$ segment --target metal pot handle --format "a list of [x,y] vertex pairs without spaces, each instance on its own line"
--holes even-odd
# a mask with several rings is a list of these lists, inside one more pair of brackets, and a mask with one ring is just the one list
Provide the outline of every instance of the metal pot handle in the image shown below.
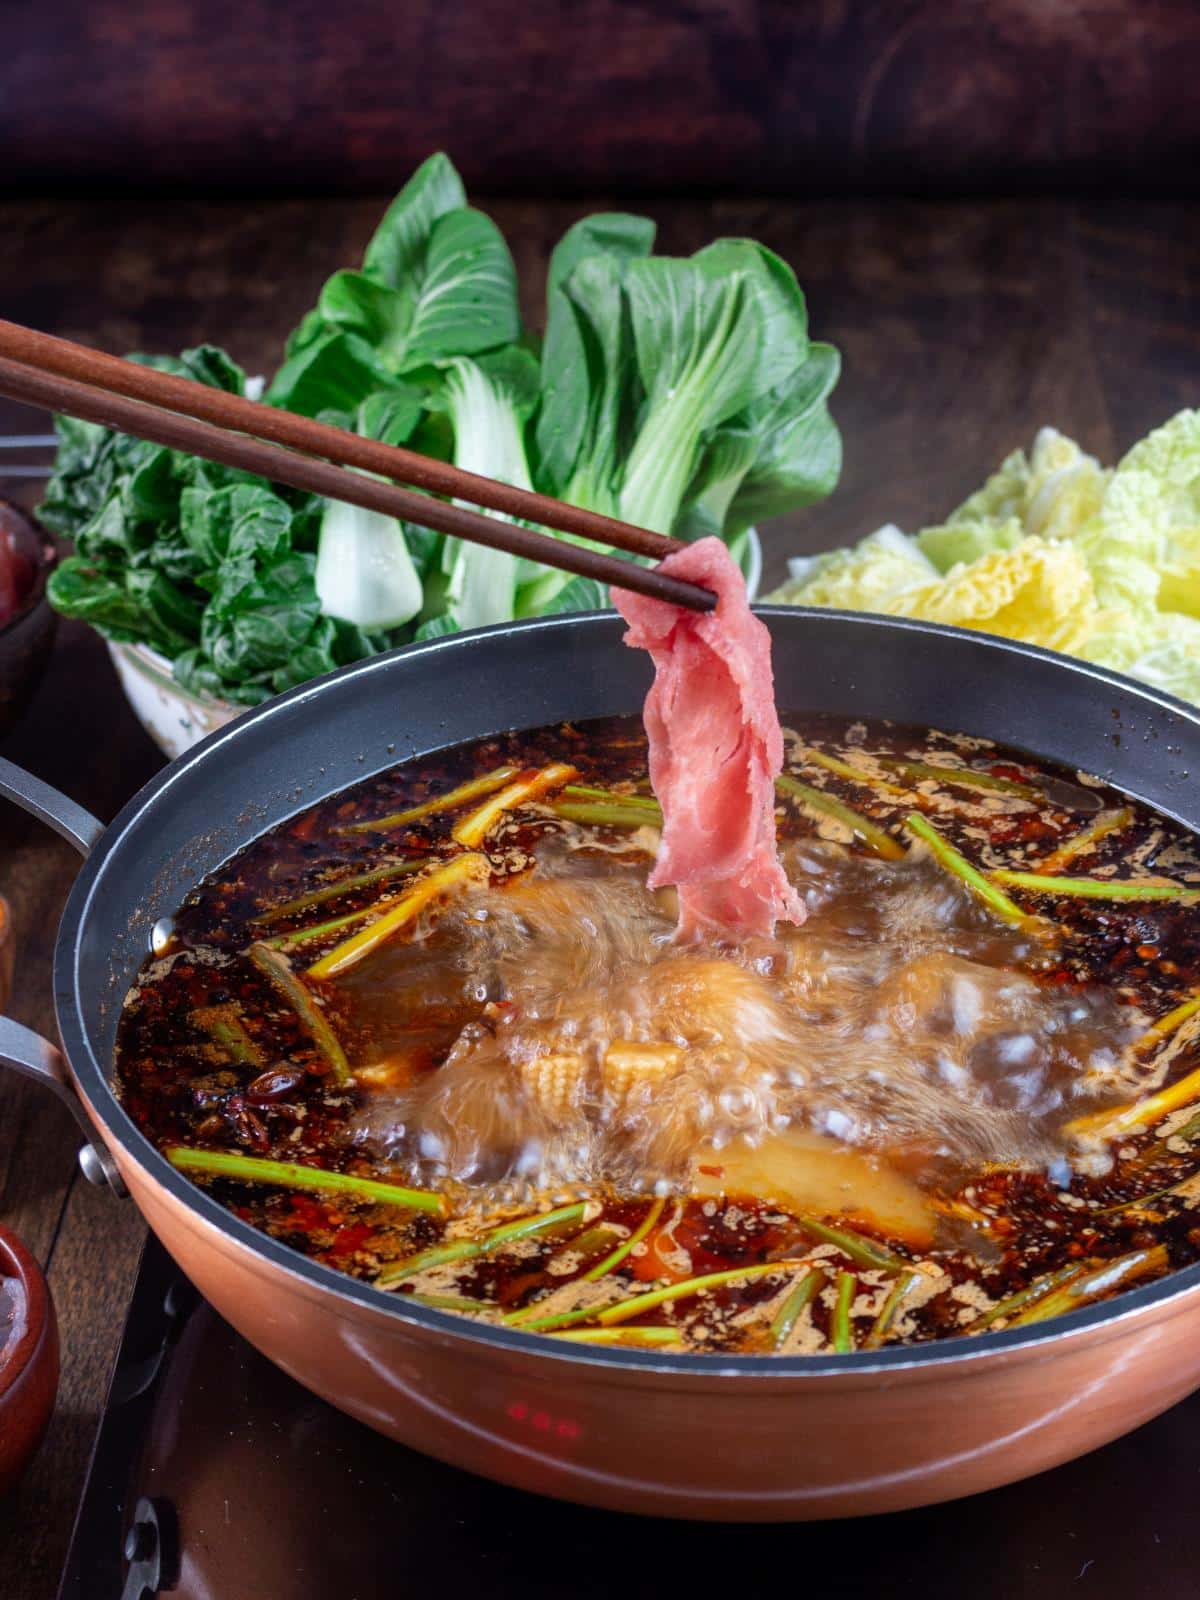
[[14,801],[19,807],[50,826],[86,857],[104,832],[104,826],[89,812],[51,786],[6,759],[0,758],[0,794]]
[[[83,1133],[85,1141],[78,1155],[83,1176],[98,1186],[107,1186],[122,1198],[128,1192],[111,1154],[98,1138],[85,1109],[73,1087],[62,1052],[43,1037],[6,1016],[0,1014],[0,1066],[7,1066],[49,1088],[69,1111]],[[52,827],[86,856],[103,832],[103,825],[84,808],[7,760],[0,758],[0,794],[14,800],[20,807]],[[0,1006],[7,997],[0,995]]]

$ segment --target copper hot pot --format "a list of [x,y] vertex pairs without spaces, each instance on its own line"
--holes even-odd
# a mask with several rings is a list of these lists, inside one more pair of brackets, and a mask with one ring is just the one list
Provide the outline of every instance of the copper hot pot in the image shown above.
[[[364,777],[452,744],[508,729],[638,711],[650,677],[646,658],[621,646],[622,623],[610,614],[513,624],[399,650],[313,682],[244,716],[163,770],[105,830],[77,806],[7,763],[0,763],[0,790],[56,827],[88,856],[60,922],[53,983],[63,1050],[0,1018],[0,1060],[44,1080],[75,1108],[89,1139],[80,1157],[89,1176],[128,1194],[197,1288],[234,1327],[293,1377],[358,1419],[429,1455],[526,1489],[614,1509],[709,1519],[800,1519],[886,1511],[961,1496],[1054,1466],[1146,1421],[1200,1385],[1200,1266],[1041,1325],[914,1347],[816,1357],[726,1357],[569,1345],[407,1304],[298,1255],[237,1219],[170,1166],[135,1127],[112,1090],[114,1036],[122,999],[145,955],[155,921],[172,912],[191,887],[257,834]],[[1003,640],[896,619],[767,607],[780,705],[818,712],[877,716],[971,733],[1092,771],[1177,820],[1200,829],[1200,714],[1122,677]]]

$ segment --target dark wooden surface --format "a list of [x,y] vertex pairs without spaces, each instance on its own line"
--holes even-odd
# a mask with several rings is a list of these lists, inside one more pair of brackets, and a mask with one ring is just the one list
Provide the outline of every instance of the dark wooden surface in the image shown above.
[[1190,0],[733,0],[407,0],[402,5],[356,0],[59,0],[0,8],[0,166],[6,183],[105,183],[349,191],[394,187],[432,148],[449,148],[472,182],[498,192],[584,193],[608,183],[645,193],[679,189],[812,193],[1101,187],[1170,194],[1197,183],[1200,140],[1200,7]]
[[[1200,392],[1200,214],[1185,208],[1038,203],[801,205],[740,200],[655,203],[663,249],[686,251],[719,233],[746,233],[764,240],[792,261],[808,291],[813,329],[841,345],[846,371],[833,405],[847,444],[844,483],[829,503],[769,530],[768,577],[781,576],[785,554],[854,538],[891,519],[908,528],[945,513],[1009,451],[1051,421],[1108,460]],[[23,201],[0,204],[0,306],[4,315],[116,350],[170,350],[208,336],[225,343],[253,370],[264,370],[329,269],[356,259],[380,209],[379,199],[329,201],[164,203]],[[73,1132],[62,1110],[23,1084],[0,1080],[0,1217],[21,1232],[48,1266],[63,1331],[64,1373],[57,1418],[29,1479],[0,1512],[0,1591],[6,1600],[48,1600],[52,1595],[142,1233],[132,1208],[91,1190],[75,1176]],[[64,627],[52,669],[23,726],[0,744],[0,752],[27,765],[107,819],[157,765],[157,755],[122,701],[101,646],[85,629]],[[49,975],[54,925],[75,869],[70,848],[8,807],[0,807],[0,889],[12,900],[20,948],[13,1013],[32,1026],[50,1030]],[[567,223],[595,204],[508,202],[490,207],[513,243],[533,320],[547,251]],[[0,433],[43,420],[0,403]]]

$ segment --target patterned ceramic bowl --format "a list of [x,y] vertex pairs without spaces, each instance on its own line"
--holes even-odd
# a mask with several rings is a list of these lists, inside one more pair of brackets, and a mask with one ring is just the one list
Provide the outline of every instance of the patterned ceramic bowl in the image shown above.
[[32,551],[36,549],[39,558],[36,576],[20,610],[0,627],[0,736],[8,731],[24,711],[48,664],[57,628],[57,617],[50,607],[45,594],[46,580],[57,559],[53,545],[26,513],[8,501],[0,500],[0,536],[4,536],[7,524],[18,524]]
[[144,728],[168,757],[173,759],[189,749],[207,735],[226,725],[243,709],[223,699],[194,693],[184,688],[174,679],[170,661],[146,645],[109,642],[108,648],[127,699]]
[[15,1483],[42,1439],[53,1409],[59,1377],[59,1346],[56,1320],[50,1295],[40,1268],[16,1236],[0,1226],[0,1496]]

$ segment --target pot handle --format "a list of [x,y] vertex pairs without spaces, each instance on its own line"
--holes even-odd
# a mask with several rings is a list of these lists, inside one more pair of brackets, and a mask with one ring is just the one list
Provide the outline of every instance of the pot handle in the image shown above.
[[[97,1138],[85,1109],[73,1088],[62,1053],[45,1038],[0,1013],[0,1064],[48,1087],[68,1109],[83,1133],[85,1141],[79,1153],[80,1168],[87,1180],[99,1186],[107,1186],[123,1198],[128,1192],[111,1154]],[[20,807],[51,826],[86,857],[103,832],[102,824],[90,813],[47,784],[7,760],[0,757],[0,794],[14,800]],[[12,928],[4,904],[0,900],[0,943],[9,944]],[[0,967],[0,1012],[7,1003],[7,985]],[[4,965],[11,971],[11,949],[7,950]]]
[[115,1162],[106,1147],[97,1139],[89,1118],[71,1083],[62,1053],[42,1036],[5,1016],[0,1016],[0,1066],[7,1066],[51,1090],[66,1107],[81,1129],[85,1141],[79,1152],[80,1169],[89,1182],[101,1187],[107,1187],[120,1197],[126,1197],[128,1192]]
[[86,857],[104,832],[103,825],[92,814],[60,792],[7,759],[0,758],[0,794],[14,801],[19,807],[50,826]]

